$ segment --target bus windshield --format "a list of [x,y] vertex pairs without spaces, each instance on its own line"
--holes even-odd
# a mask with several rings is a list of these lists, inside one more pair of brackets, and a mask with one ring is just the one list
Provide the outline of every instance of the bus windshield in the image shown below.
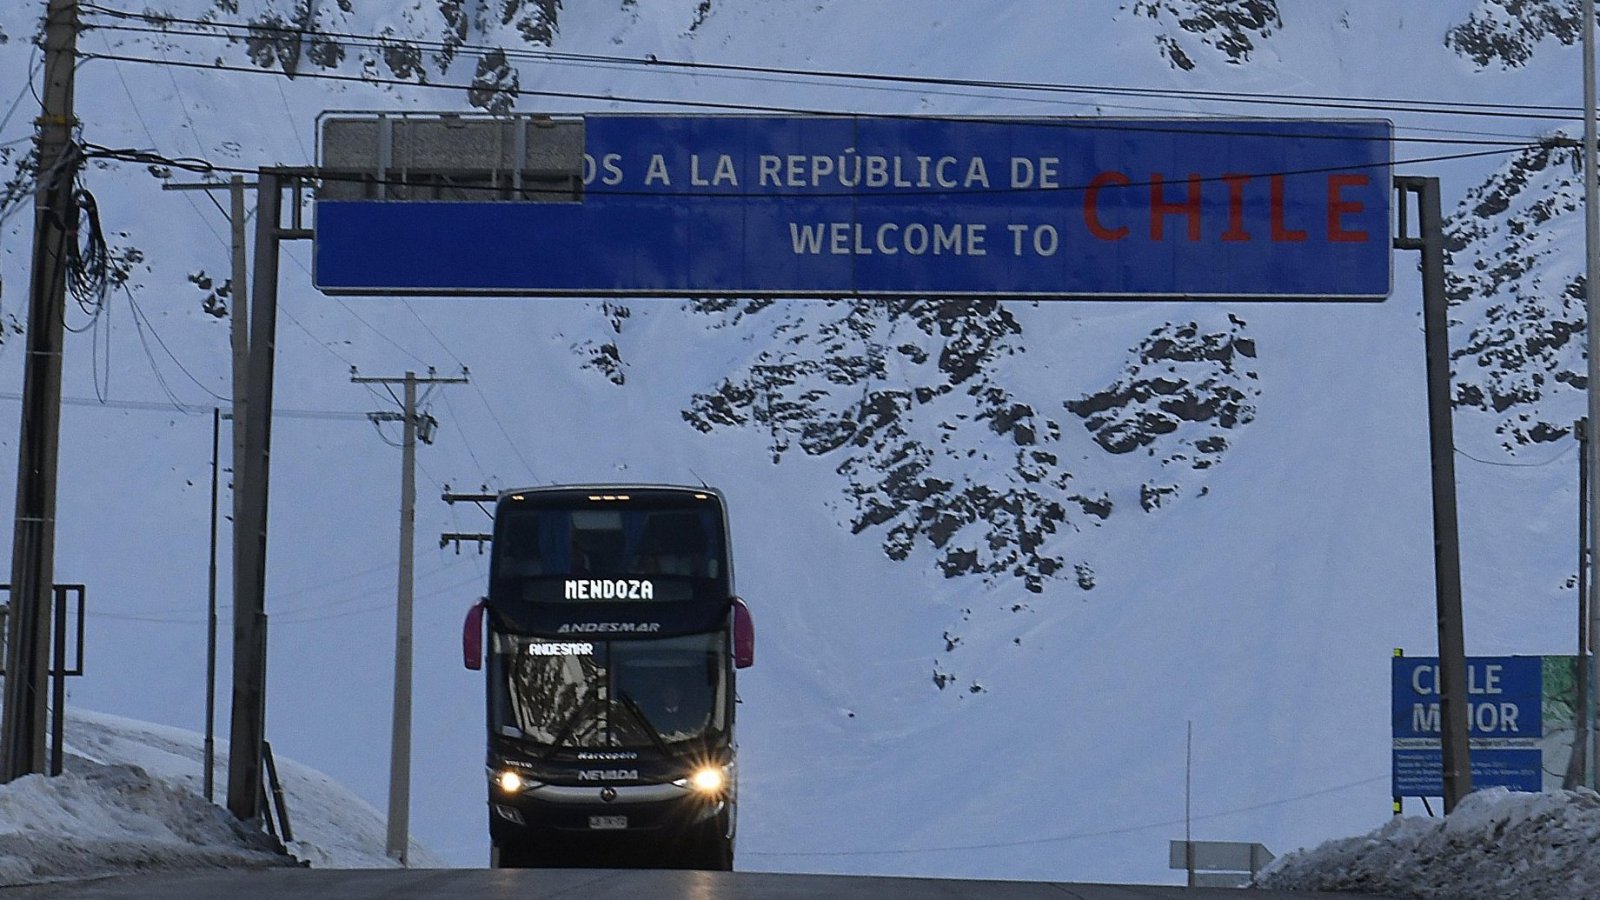
[[522,738],[551,749],[660,748],[726,731],[726,636],[719,632],[664,639],[608,641],[560,641],[502,635],[497,644],[504,680],[497,679],[493,728],[499,733]]
[[540,603],[601,600],[639,600],[672,601],[724,599],[731,595],[720,505],[711,499],[660,497],[643,502],[593,504],[569,500],[557,507],[543,502],[502,502],[496,516],[491,592],[493,599]]

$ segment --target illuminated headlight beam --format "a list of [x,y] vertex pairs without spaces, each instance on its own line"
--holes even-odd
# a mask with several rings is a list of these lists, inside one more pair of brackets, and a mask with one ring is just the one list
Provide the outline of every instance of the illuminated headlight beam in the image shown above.
[[726,778],[722,770],[717,767],[703,767],[692,774],[688,780],[691,787],[700,792],[709,794],[720,791],[726,783]]

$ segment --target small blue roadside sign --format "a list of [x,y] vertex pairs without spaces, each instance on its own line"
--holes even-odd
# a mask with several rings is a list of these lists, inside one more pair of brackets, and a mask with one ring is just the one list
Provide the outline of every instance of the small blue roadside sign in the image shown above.
[[[1472,782],[1474,789],[1499,786],[1514,790],[1536,792],[1542,790],[1543,687],[1542,658],[1538,656],[1468,657],[1467,703]],[[1392,714],[1393,720],[1392,797],[1443,796],[1439,664],[1435,657],[1394,657],[1392,663]]]
[[571,202],[320,200],[316,203],[314,284],[330,294],[506,294],[604,296],[850,296],[1197,297],[1279,299],[1384,299],[1391,285],[1391,123],[1373,120],[1253,120],[984,119],[847,116],[608,115],[585,115],[582,197]]

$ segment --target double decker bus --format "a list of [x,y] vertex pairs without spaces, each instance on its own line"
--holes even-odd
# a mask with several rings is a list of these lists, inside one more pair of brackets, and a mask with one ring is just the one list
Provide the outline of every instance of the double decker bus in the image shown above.
[[647,865],[728,870],[733,864],[736,815],[735,671],[753,663],[753,626],[746,606],[735,596],[724,497],[706,486],[584,485],[502,491],[496,499],[488,595],[469,612],[464,631],[465,664],[486,671],[488,806],[492,866],[503,867]]

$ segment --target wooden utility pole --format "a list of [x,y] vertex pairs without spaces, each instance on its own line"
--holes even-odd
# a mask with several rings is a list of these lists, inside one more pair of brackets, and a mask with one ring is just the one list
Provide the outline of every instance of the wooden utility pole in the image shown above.
[[48,625],[53,586],[63,340],[69,240],[75,240],[74,182],[81,157],[73,142],[77,19],[77,0],[49,0],[45,19],[44,84],[41,115],[37,121],[38,175],[21,423],[18,441],[18,461],[12,565],[12,604],[3,716],[0,722],[0,783],[45,770],[46,692],[49,658]]
[[[228,307],[232,356],[231,434],[233,483],[232,500],[232,568],[235,597],[239,595],[241,552],[250,536],[242,510],[243,492],[238,489],[245,450],[245,419],[249,342],[245,188],[257,186],[236,175],[226,184],[211,182],[187,183],[163,183],[162,190],[228,190],[230,194],[230,274]],[[216,616],[215,607],[216,562],[212,560],[211,612],[209,617],[205,752],[205,797],[213,800],[213,754]],[[216,515],[217,447],[213,447],[213,519]],[[216,524],[212,522],[213,558],[215,554]]]
[[[1589,505],[1592,512],[1589,528],[1590,566],[1600,557],[1600,389],[1596,386],[1600,375],[1600,203],[1600,173],[1597,169],[1597,103],[1595,45],[1596,14],[1594,0],[1583,0],[1582,22],[1584,125],[1583,167],[1584,175],[1586,256],[1585,297],[1586,321],[1588,426],[1585,463],[1588,468]],[[1600,635],[1600,603],[1590,603],[1589,642],[1591,648]],[[1591,665],[1588,674],[1589,682],[1588,701],[1593,704],[1600,693],[1600,666]],[[1596,723],[1590,734],[1593,745],[1590,757],[1600,771],[1600,723]],[[1589,585],[1600,584],[1592,568]]]
[[[1472,791],[1469,737],[1469,703],[1463,613],[1453,434],[1448,331],[1449,321],[1444,262],[1444,243],[1439,178],[1397,175],[1393,180],[1397,193],[1399,225],[1395,248],[1420,251],[1423,295],[1423,313],[1431,468],[1433,531],[1438,645],[1443,805],[1447,814]],[[1410,233],[1410,203],[1414,196],[1416,205],[1416,234]]]
[[[265,608],[272,403],[275,364],[278,270],[281,241],[312,237],[302,220],[303,171],[264,167],[258,171],[254,253],[255,273],[251,289],[247,371],[243,422],[236,420],[233,426],[244,429],[244,452],[235,473],[236,529],[233,630],[233,670],[227,807],[237,818],[252,822],[261,815],[262,773],[266,709],[267,617]],[[289,224],[282,223],[284,188],[291,189]]]
[[1572,427],[1580,448],[1578,472],[1578,562],[1577,573],[1578,615],[1575,706],[1575,732],[1567,770],[1563,779],[1563,789],[1569,790],[1588,784],[1588,737],[1590,725],[1588,689],[1589,685],[1588,556],[1588,456],[1585,437],[1588,423],[1580,418]]
[[375,423],[398,420],[403,423],[399,561],[396,623],[394,693],[386,848],[388,855],[405,865],[407,861],[409,816],[410,754],[412,695],[412,646],[415,507],[415,444],[420,432],[425,443],[431,443],[433,419],[419,416],[417,410],[417,385],[465,383],[468,376],[438,377],[430,367],[428,376],[420,377],[408,370],[402,378],[362,377],[352,368],[351,381],[358,384],[403,384],[403,412],[397,414],[387,411],[368,414]]
[[[231,265],[228,305],[232,359],[232,467],[236,487],[245,452],[245,410],[248,390],[249,310],[248,268],[246,238],[246,188],[255,189],[257,184],[235,174],[229,182],[163,183],[162,190],[195,191],[212,191],[227,190],[230,196],[229,217],[231,235],[230,246]],[[242,526],[241,491],[234,489],[233,504],[235,570],[239,570],[238,551],[243,542],[240,530]]]

